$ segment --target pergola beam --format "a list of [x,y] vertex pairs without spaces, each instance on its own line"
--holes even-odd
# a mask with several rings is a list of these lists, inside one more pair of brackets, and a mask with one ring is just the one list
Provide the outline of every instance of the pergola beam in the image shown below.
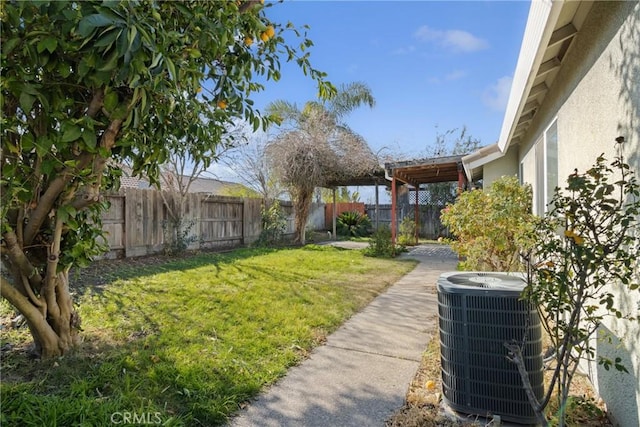
[[462,163],[462,159],[463,155],[452,156],[404,162],[385,164],[387,175],[391,177],[392,197],[391,228],[392,241],[395,245],[397,234],[397,189],[398,181],[413,186],[416,190],[416,206],[415,210],[416,226],[416,233],[418,229],[419,217],[418,192],[421,184],[444,182],[457,182],[459,191],[463,191],[467,186],[468,181]]

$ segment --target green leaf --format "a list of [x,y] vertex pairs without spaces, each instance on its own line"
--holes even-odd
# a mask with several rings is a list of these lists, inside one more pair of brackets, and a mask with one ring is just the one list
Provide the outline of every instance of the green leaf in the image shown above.
[[2,47],[2,53],[6,55],[7,55],[12,52],[15,47],[21,42],[21,38],[15,38],[4,41],[3,40]]
[[77,32],[80,36],[84,37],[88,37],[96,28],[103,27],[113,23],[113,21],[106,17],[101,14],[93,14],[83,18],[79,23]]
[[32,95],[25,92],[20,93],[19,103],[20,101],[20,106],[24,112],[30,112],[34,103],[36,99],[36,97]]
[[76,140],[81,137],[82,133],[82,131],[80,127],[73,125],[69,125],[65,130],[61,139],[61,142],[71,142]]
[[60,62],[58,65],[58,72],[63,78],[67,78],[71,74],[72,70],[70,65],[69,64],[64,62]]
[[165,62],[167,65],[170,77],[172,81],[176,81],[177,79],[176,70],[175,66],[173,62],[170,58],[166,57],[165,58]]
[[85,130],[82,134],[82,138],[85,143],[88,147],[92,149],[96,147],[97,143],[97,138],[95,133],[91,131]]
[[69,216],[67,210],[64,208],[66,207],[59,207],[56,213],[58,218],[64,223],[66,223],[68,220]]
[[57,39],[56,39],[52,37],[48,37],[39,41],[37,45],[37,53],[41,53],[45,50],[50,51],[48,52],[53,53],[57,47],[58,43]]
[[21,86],[21,91],[27,93],[31,95],[37,95],[41,94],[39,92],[33,85],[29,84],[25,84]]
[[102,67],[98,68],[98,71],[111,71],[115,69],[117,65],[118,57],[117,53],[115,51],[107,60]]
[[105,108],[109,112],[113,111],[117,106],[119,101],[118,94],[112,91],[105,95],[103,103]]
[[47,175],[51,175],[55,168],[55,160],[50,158],[47,158],[42,162],[41,167],[43,174]]
[[115,28],[109,31],[108,31],[102,35],[94,45],[94,47],[103,47],[110,46],[122,32],[122,29]]

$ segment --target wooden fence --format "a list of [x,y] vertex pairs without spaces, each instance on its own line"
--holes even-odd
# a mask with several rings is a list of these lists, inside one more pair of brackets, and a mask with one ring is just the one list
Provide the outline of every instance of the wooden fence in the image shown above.
[[[102,222],[110,251],[104,256],[110,258],[144,256],[163,252],[174,241],[168,208],[165,204],[161,192],[151,189],[139,189],[125,188],[118,193],[106,196],[111,206],[103,216]],[[199,249],[232,248],[251,244],[258,238],[262,229],[261,207],[263,203],[262,199],[213,196],[201,193],[187,195],[182,222],[186,240],[189,244],[188,249]],[[450,235],[440,221],[440,209],[432,206],[420,206],[420,236],[432,239]],[[391,225],[391,205],[378,205],[376,214],[376,205],[365,205],[364,210],[374,225]],[[331,230],[325,223],[332,217],[321,213],[332,212],[332,206],[314,205],[314,212],[318,212],[321,216],[308,225],[314,228],[322,228],[322,218],[326,229]],[[281,206],[287,218],[286,234],[290,236],[294,233],[294,218],[292,204],[287,201],[280,201]],[[398,224],[406,217],[414,218],[414,207],[401,203],[397,209]],[[342,206],[347,210],[356,210],[351,207]],[[362,207],[359,203],[356,209],[360,211]]]
[[[440,212],[441,208],[435,206],[423,205],[419,207],[420,228],[419,229],[419,236],[429,239],[436,239],[439,237],[449,237],[450,235],[447,228],[440,222]],[[378,205],[377,210],[375,205],[366,205],[366,212],[374,226],[391,226],[391,220],[392,204],[385,204],[383,205]],[[398,226],[406,216],[413,220],[415,217],[415,207],[407,204],[399,204],[396,208],[396,216]]]
[[[163,252],[173,241],[169,212],[159,191],[127,188],[116,194],[105,196],[110,203],[110,208],[103,216],[103,225],[110,251],[106,256],[108,258],[141,256]],[[232,248],[251,244],[258,238],[262,229],[262,220],[261,215],[262,199],[211,196],[203,193],[187,194],[182,220],[185,241],[189,242],[188,249]],[[292,208],[290,202],[282,201],[281,205],[287,217],[286,235],[293,233],[294,227]]]

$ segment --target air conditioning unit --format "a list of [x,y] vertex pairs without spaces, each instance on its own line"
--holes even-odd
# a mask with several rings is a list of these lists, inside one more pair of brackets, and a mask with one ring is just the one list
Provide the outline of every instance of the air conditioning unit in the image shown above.
[[451,408],[459,412],[487,417],[498,415],[504,420],[527,424],[536,423],[536,417],[527,397],[516,365],[507,359],[508,352],[502,343],[513,341],[524,342],[523,355],[527,372],[536,397],[541,400],[544,392],[541,323],[535,307],[521,300],[520,295],[526,284],[521,275],[510,273],[478,272],[452,272],[442,274],[437,281],[443,391],[443,399]]

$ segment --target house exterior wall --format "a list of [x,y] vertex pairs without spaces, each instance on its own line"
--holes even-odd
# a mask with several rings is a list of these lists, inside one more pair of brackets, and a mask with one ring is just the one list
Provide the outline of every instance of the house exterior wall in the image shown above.
[[482,181],[483,188],[489,188],[492,183],[503,176],[517,176],[519,164],[518,159],[518,152],[517,147],[513,147],[503,156],[483,166],[483,183]]
[[[622,135],[628,140],[623,147],[624,157],[638,176],[640,172],[640,1],[628,2],[595,2],[564,61],[561,69],[518,150],[516,166],[521,166],[521,179],[533,185],[534,194],[541,195],[542,190],[536,182],[536,175],[540,175],[540,169],[536,170],[536,147],[548,126],[557,120],[557,152],[558,186],[563,187],[566,183],[566,177],[576,169],[583,172],[595,162],[596,157],[602,153],[611,161],[616,154],[615,137]],[[594,344],[598,355],[620,357],[630,374],[606,371],[595,363],[590,363],[586,368],[597,390],[606,403],[615,423],[621,426],[640,426],[640,329],[638,323],[615,319],[606,321],[602,329],[613,333],[613,340],[610,344],[601,340]],[[624,293],[613,283],[610,290],[617,296],[617,305],[636,316],[640,315],[640,297],[637,291]],[[640,281],[640,266],[635,273]]]

